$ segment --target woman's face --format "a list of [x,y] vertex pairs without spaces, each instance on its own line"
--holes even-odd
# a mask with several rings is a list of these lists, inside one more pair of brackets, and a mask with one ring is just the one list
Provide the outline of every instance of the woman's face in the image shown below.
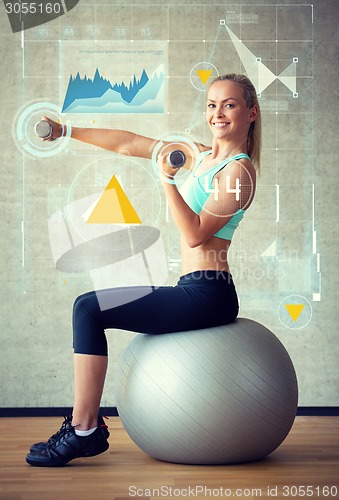
[[208,94],[206,114],[206,118],[214,137],[218,139],[231,139],[240,141],[247,137],[249,127],[251,122],[255,120],[257,110],[255,105],[253,108],[248,108],[239,85],[232,81],[228,80],[223,80],[213,83],[209,89]]

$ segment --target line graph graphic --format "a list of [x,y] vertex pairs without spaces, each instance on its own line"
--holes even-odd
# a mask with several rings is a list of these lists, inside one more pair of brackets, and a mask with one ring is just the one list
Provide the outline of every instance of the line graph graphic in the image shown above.
[[232,32],[228,26],[224,25],[230,37],[249,78],[253,83],[259,95],[278,78],[293,94],[293,97],[298,97],[296,86],[296,65],[298,61],[298,58],[293,57],[291,63],[283,72],[278,75],[276,75],[262,62],[260,57],[256,57],[236,35]]
[[127,84],[123,81],[113,83],[101,75],[97,67],[92,79],[85,74],[82,78],[78,71],[75,77],[70,76],[67,90],[62,108],[63,113],[71,112],[76,113],[129,113],[133,112],[142,113],[152,112],[153,113],[164,113],[164,107],[163,90],[164,82],[164,68],[162,64],[149,76],[144,68],[139,79],[134,73],[133,78]]

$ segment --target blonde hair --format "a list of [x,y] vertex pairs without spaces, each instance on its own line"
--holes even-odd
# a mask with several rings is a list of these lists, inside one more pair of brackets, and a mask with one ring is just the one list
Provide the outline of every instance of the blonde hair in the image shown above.
[[247,153],[250,157],[258,173],[260,169],[261,143],[261,114],[257,94],[254,86],[250,80],[244,75],[240,74],[231,73],[227,74],[221,75],[212,81],[211,86],[216,82],[226,80],[232,81],[238,85],[239,85],[248,108],[252,108],[253,106],[257,106],[257,115],[255,121],[252,122],[249,128],[247,140]]

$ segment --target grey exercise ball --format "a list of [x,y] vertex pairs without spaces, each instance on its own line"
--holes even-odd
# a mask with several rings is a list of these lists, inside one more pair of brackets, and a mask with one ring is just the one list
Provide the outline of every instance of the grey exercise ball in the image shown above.
[[138,447],[154,458],[164,461],[185,464],[229,464],[246,462],[261,459],[276,449],[282,442],[290,430],[296,415],[298,392],[295,370],[286,349],[273,333],[262,325],[252,320],[242,318],[229,325],[192,331],[154,335],[142,334],[136,335],[122,353],[117,374],[117,406],[119,415],[128,434]]

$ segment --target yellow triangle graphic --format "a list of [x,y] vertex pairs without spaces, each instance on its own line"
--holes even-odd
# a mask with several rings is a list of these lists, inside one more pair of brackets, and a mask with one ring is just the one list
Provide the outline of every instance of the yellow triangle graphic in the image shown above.
[[89,217],[87,221],[88,224],[142,224],[140,219],[115,175],[111,179]]
[[304,307],[304,304],[285,304],[285,306],[290,315],[294,322],[296,322],[298,318]]
[[206,84],[206,83],[211,75],[213,70],[196,70],[196,72],[202,83],[202,84]]

